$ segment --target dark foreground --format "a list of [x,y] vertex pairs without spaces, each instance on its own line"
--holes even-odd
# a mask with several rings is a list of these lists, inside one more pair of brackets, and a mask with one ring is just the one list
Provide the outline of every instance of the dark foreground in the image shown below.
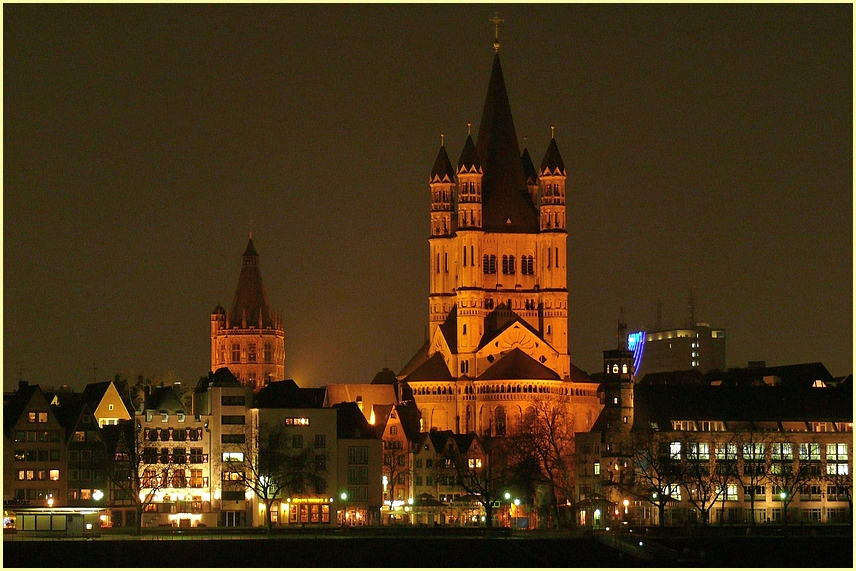
[[656,539],[635,537],[609,538],[595,536],[583,537],[453,537],[420,536],[412,535],[398,537],[292,537],[231,539],[225,538],[198,538],[176,540],[164,538],[129,539],[105,538],[88,540],[4,541],[3,567],[238,567],[477,567],[481,568],[514,567],[853,567],[853,537],[725,537]]

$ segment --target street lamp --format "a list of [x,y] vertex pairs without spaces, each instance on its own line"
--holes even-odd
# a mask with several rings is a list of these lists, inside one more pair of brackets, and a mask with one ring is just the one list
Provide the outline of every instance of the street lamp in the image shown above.
[[96,501],[100,501],[104,496],[104,494],[102,490],[98,489],[95,489],[92,495],[92,498]]
[[348,496],[346,492],[342,492],[340,495],[341,500],[346,501]]

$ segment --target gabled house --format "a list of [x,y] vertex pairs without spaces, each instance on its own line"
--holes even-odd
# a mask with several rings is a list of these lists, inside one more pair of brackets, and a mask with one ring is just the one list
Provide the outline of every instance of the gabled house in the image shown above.
[[41,506],[65,506],[68,493],[68,476],[66,468],[66,431],[39,385],[31,385],[21,382],[17,391],[4,396],[4,505]]

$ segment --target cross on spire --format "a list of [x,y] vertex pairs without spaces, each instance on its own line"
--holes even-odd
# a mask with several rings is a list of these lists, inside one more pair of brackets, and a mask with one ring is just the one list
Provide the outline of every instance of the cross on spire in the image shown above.
[[488,20],[493,23],[495,27],[495,38],[494,47],[497,53],[500,46],[498,39],[498,34],[499,24],[505,20],[500,19],[497,12],[493,18]]

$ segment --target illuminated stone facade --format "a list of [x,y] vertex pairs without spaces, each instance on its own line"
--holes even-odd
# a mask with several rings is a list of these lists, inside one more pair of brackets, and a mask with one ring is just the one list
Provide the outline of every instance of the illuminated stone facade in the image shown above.
[[504,434],[518,424],[534,399],[566,403],[579,429],[589,430],[600,409],[596,384],[572,364],[568,348],[567,230],[565,200],[567,173],[554,137],[537,172],[526,149],[520,154],[498,53],[494,60],[477,141],[469,134],[455,169],[442,144],[430,175],[431,209],[428,316],[429,339],[398,376],[409,384],[422,415],[422,428]]
[[244,386],[257,390],[273,381],[283,379],[285,356],[282,316],[276,313],[268,306],[259,265],[259,258],[251,238],[243,256],[243,262],[232,307],[228,312],[219,304],[211,314],[211,372],[226,366]]

